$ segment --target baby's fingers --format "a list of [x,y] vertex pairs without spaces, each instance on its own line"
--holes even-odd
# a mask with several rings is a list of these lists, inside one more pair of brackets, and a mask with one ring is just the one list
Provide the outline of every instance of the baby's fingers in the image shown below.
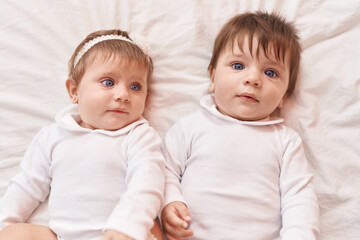
[[168,219],[168,223],[169,225],[174,227],[177,228],[181,228],[185,229],[188,228],[188,223],[180,218],[176,216],[173,217]]
[[178,240],[176,239],[187,240],[183,238],[191,237],[193,235],[193,231],[189,229],[185,229],[169,225],[163,230],[165,230],[165,234],[168,240]]
[[183,206],[179,207],[178,205],[177,210],[178,214],[181,219],[185,221],[186,225],[187,226],[182,226],[183,228],[187,228],[188,226],[187,222],[190,222],[191,220],[190,214],[189,213],[187,207]]

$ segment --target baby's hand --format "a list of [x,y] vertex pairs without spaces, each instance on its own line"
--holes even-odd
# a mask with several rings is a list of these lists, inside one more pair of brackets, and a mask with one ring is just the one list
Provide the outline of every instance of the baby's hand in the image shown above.
[[193,230],[187,229],[191,220],[187,207],[184,203],[176,201],[168,204],[163,210],[161,215],[162,219],[162,223],[163,227],[167,240],[174,240],[180,238],[185,238],[189,237],[193,235]]
[[113,230],[106,230],[103,238],[101,239],[104,240],[134,240],[134,239],[117,231]]

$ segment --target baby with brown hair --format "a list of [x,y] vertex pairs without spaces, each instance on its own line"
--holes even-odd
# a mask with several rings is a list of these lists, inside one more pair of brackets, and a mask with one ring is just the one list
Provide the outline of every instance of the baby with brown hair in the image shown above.
[[310,172],[299,135],[293,130],[283,124],[283,119],[274,114],[275,110],[281,108],[287,97],[293,92],[299,69],[301,48],[295,28],[278,15],[261,12],[239,14],[228,21],[220,31],[215,41],[212,58],[208,68],[210,76],[210,94],[203,97],[200,102],[203,109],[179,120],[169,129],[164,141],[163,150],[167,163],[165,197],[165,206],[162,212],[162,223],[168,240],[181,239],[190,239],[203,240],[216,239],[237,240],[241,239],[292,240],[296,239],[307,240],[316,240],[319,232],[319,208],[313,182],[313,176]]

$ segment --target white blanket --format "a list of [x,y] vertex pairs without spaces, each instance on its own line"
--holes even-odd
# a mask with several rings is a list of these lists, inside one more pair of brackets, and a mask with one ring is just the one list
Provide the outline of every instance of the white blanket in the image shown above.
[[[0,197],[4,193],[9,180],[18,170],[18,165],[26,148],[36,132],[43,126],[53,122],[54,114],[69,102],[64,83],[67,76],[67,62],[75,48],[86,35],[95,30],[117,28],[145,35],[152,47],[152,54],[155,66],[154,78],[151,87],[150,100],[145,115],[162,137],[174,121],[180,117],[199,109],[199,98],[207,93],[209,85],[207,68],[211,55],[214,38],[222,25],[235,14],[259,9],[279,12],[295,23],[299,30],[303,52],[299,81],[294,95],[287,102],[281,112],[286,119],[286,123],[298,131],[303,139],[307,156],[313,170],[321,208],[321,240],[360,240],[360,66],[360,0],[339,1],[333,0],[270,0],[266,1],[258,0],[178,0],[174,1],[164,0],[75,0],[1,0],[0,6]],[[30,221],[40,223],[46,223],[46,208],[40,208]]]

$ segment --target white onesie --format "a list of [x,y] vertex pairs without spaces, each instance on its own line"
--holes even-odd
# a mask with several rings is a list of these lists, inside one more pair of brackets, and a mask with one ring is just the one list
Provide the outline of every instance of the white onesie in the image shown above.
[[79,117],[76,104],[60,112],[56,117],[56,124],[43,128],[36,136],[27,150],[21,165],[21,172],[12,179],[6,193],[1,201],[0,216],[0,229],[10,223],[19,222],[25,222],[35,208],[49,195],[49,226],[62,240],[101,240],[104,230],[113,229],[137,239],[146,239],[160,208],[163,198],[165,161],[160,149],[161,139],[155,131],[143,118],[117,131],[93,130],[80,127],[76,121]]
[[192,220],[189,227],[195,232],[192,240],[222,239],[227,240],[249,239],[264,240],[292,240],[296,239],[307,240],[315,240],[319,232],[319,208],[313,184],[313,177],[309,170],[302,146],[301,140],[297,133],[283,124],[279,118],[264,122],[248,121],[241,121],[222,114],[216,108],[213,96],[209,95],[200,99],[203,109],[181,119],[173,125],[166,135],[163,148],[167,162],[165,198],[165,204],[175,201],[183,201],[188,207]]

